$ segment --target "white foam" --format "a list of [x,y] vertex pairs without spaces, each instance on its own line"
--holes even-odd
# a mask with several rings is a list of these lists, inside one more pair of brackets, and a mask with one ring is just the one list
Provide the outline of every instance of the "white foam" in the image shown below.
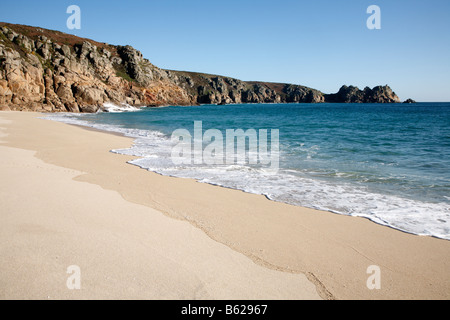
[[131,112],[141,111],[141,108],[134,107],[128,104],[122,103],[124,104],[118,105],[116,105],[112,103],[104,103],[102,108],[104,112],[114,113]]

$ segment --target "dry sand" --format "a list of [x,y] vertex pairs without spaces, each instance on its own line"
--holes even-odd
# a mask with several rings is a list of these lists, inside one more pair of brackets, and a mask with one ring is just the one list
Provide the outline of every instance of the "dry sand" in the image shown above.
[[[0,114],[4,135],[0,150],[0,238],[0,298],[51,298],[238,299],[313,299],[321,297],[328,299],[450,299],[450,241],[412,235],[379,225],[365,219],[345,216],[273,202],[262,196],[200,183],[193,180],[167,177],[146,171],[126,163],[133,157],[111,154],[108,150],[129,147],[132,139],[40,119],[39,114],[7,112]],[[68,290],[66,286],[66,268],[71,265],[80,265],[82,276],[82,290]],[[381,269],[381,290],[369,290],[367,286],[367,268],[373,264]]]

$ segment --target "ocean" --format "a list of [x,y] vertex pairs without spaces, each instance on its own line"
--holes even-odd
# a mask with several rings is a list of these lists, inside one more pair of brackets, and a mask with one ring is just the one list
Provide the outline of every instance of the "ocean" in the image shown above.
[[[121,133],[134,138],[134,145],[129,149],[110,151],[140,157],[130,164],[164,175],[195,179],[200,182],[223,186],[263,195],[272,200],[305,207],[329,211],[334,213],[368,218],[374,222],[413,234],[429,236],[450,240],[450,103],[420,103],[416,104],[270,104],[206,105],[187,107],[174,106],[155,108],[134,109],[109,106],[111,112],[92,114],[57,114],[45,115],[47,119]],[[262,165],[246,163],[208,165],[204,163],[174,163],[172,152],[175,143],[170,138],[174,130],[187,129],[194,137],[194,123],[201,121],[203,133],[210,129],[220,130],[225,138],[227,129],[247,129],[279,131],[278,169],[275,174]]]

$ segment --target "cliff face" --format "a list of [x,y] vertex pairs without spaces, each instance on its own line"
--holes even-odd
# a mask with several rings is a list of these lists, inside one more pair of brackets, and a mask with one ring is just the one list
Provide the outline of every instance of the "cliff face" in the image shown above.
[[219,104],[242,103],[277,103],[296,102],[315,103],[324,102],[324,95],[320,91],[306,87],[297,85],[257,82],[247,82],[232,78],[214,75],[194,73],[192,72],[170,71],[172,78],[176,84],[185,89],[194,100],[201,104]]
[[173,104],[180,105],[189,105],[195,102],[187,93],[170,79],[170,72],[158,68],[142,57],[141,53],[131,47],[111,46],[53,31],[22,26],[0,25],[0,105],[16,110],[29,109],[43,111],[96,112],[105,102],[122,103],[138,106]]
[[115,46],[80,38],[59,32],[33,27],[0,23],[0,108],[6,110],[26,110],[56,112],[96,112],[107,102],[137,106],[188,105],[207,103],[218,104],[241,103],[269,103],[302,102],[312,103],[331,102],[399,102],[398,98],[389,87],[378,87],[361,91],[354,87],[344,87],[335,95],[326,95],[317,90],[298,85],[256,82],[247,82],[227,77],[189,72],[163,70],[153,65],[137,50],[129,46]]

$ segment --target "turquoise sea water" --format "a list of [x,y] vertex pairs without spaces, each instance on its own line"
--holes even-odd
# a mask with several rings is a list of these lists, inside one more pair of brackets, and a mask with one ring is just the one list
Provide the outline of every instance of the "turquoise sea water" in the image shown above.
[[[139,156],[132,164],[166,175],[194,178],[200,181],[262,194],[273,200],[350,215],[366,217],[378,223],[412,233],[450,239],[450,103],[422,103],[413,105],[393,104],[251,104],[243,105],[148,108],[136,112],[52,115],[46,118],[123,133],[136,138],[134,147],[126,150],[114,150],[114,152]],[[278,129],[280,136],[280,169],[276,175],[267,174],[264,168],[252,165],[230,165],[220,166],[194,165],[174,166],[170,156],[173,145],[169,138],[174,130],[184,128],[193,133],[194,121],[202,121],[204,131],[208,129],[218,129],[225,133],[225,129]]]

